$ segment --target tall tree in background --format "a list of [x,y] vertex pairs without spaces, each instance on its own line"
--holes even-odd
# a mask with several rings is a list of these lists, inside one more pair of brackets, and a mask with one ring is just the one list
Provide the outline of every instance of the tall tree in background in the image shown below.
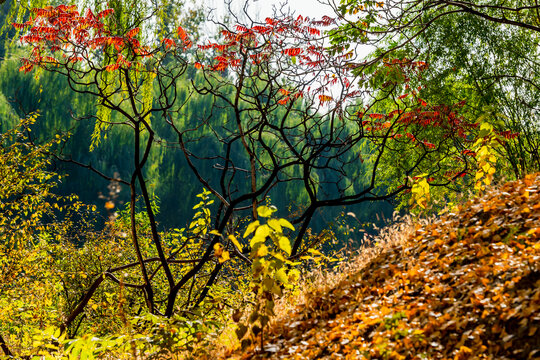
[[540,22],[539,15],[540,7],[535,1],[490,1],[481,3],[466,1],[378,1],[361,2],[352,0],[333,5],[340,19],[339,26],[330,33],[334,50],[356,51],[359,46],[373,50],[369,58],[354,65],[358,74],[375,72],[380,67],[381,61],[394,56],[425,61],[430,65],[422,79],[414,84],[424,86],[420,96],[435,102],[454,103],[465,100],[464,114],[470,118],[490,122],[502,136],[507,138],[500,151],[502,174],[517,177],[540,169],[540,122],[537,115],[539,75],[538,68],[538,53]]

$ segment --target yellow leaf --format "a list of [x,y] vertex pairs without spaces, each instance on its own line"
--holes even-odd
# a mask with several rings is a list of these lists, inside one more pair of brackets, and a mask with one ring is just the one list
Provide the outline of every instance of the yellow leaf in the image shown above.
[[278,220],[281,225],[282,226],[290,229],[294,231],[295,229],[293,225],[288,221],[285,219],[280,219]]
[[276,279],[280,281],[283,284],[288,284],[289,282],[289,278],[284,269],[282,268],[276,272]]
[[300,271],[296,269],[291,269],[293,270],[290,270],[288,275],[291,282],[297,282],[300,276]]
[[282,232],[282,227],[280,221],[276,219],[269,219],[267,222],[267,223],[270,227],[271,228],[276,231],[280,233]]
[[228,260],[230,259],[230,255],[228,251],[223,251],[221,257],[218,259],[219,263],[223,263]]
[[275,207],[260,206],[257,208],[257,212],[259,216],[265,218],[269,217],[276,211]]
[[243,236],[243,238],[245,238],[251,234],[260,224],[261,223],[257,220],[248,225],[248,226]]
[[213,246],[214,250],[214,255],[217,257],[221,257],[223,252],[223,245],[219,243],[217,243]]
[[270,235],[271,231],[270,227],[266,224],[265,224],[258,227],[255,232],[255,237],[260,237],[265,238]]
[[289,255],[290,255],[292,250],[291,247],[289,239],[287,237],[281,236],[279,239],[279,245],[280,249],[287,253]]
[[243,247],[242,246],[238,241],[234,235],[229,235],[228,238],[235,246],[241,253],[243,251]]
[[287,261],[283,255],[279,253],[275,252],[277,253],[272,252],[272,256],[273,256],[279,260],[285,262]]
[[261,244],[257,250],[257,256],[262,257],[266,256],[268,253],[268,249],[266,245],[262,244]]

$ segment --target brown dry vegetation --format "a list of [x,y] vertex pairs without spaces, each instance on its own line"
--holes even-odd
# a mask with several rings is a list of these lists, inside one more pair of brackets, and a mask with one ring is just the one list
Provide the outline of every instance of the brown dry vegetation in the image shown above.
[[378,246],[364,250],[355,260],[342,266],[341,271],[329,275],[319,274],[304,288],[299,297],[285,300],[281,304],[277,319],[265,334],[264,352],[260,352],[259,342],[246,349],[232,349],[220,352],[215,358],[240,359],[272,358],[279,359],[487,359],[531,359],[540,356],[540,219],[540,175],[536,174],[489,190],[482,196],[461,206],[457,210],[427,224],[413,226],[410,220],[384,232]]

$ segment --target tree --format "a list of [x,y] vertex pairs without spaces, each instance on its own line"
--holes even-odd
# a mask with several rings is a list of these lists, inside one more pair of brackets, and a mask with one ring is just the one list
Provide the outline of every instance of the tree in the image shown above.
[[[94,96],[100,101],[95,130],[93,136],[94,145],[99,143],[102,129],[110,125],[110,111],[121,113],[124,119],[120,125],[132,127],[133,132],[134,160],[133,173],[129,181],[119,179],[107,178],[129,186],[131,194],[131,221],[133,244],[137,254],[143,280],[147,305],[150,312],[154,312],[154,299],[153,290],[145,261],[142,257],[135,221],[138,186],[141,192],[149,219],[154,245],[170,286],[174,286],[174,279],[156,226],[154,211],[151,205],[151,199],[141,169],[146,162],[154,139],[154,132],[150,126],[150,116],[154,113],[166,111],[173,106],[176,95],[175,91],[176,81],[186,69],[186,63],[180,56],[181,51],[191,45],[183,29],[178,27],[179,41],[168,40],[165,44],[158,44],[153,50],[140,44],[137,38],[140,28],[135,28],[114,36],[110,25],[106,25],[102,20],[113,13],[113,9],[106,9],[96,14],[89,10],[82,17],[74,6],[61,6],[34,10],[34,18],[23,24],[13,24],[17,28],[32,27],[29,33],[21,38],[22,41],[33,45],[31,57],[24,60],[20,70],[27,72],[38,66],[66,77],[72,90]],[[101,281],[101,276],[91,288],[88,295],[65,322],[68,326],[82,310]],[[151,87],[155,78],[158,83],[162,94],[159,106],[153,107]],[[168,66],[165,62],[168,57],[176,59],[174,66]]]
[[[280,195],[289,184],[302,187],[307,206],[290,218],[298,229],[291,245],[282,233],[283,228],[260,227],[272,234],[280,234],[277,246],[289,254],[288,261],[297,260],[326,236],[308,236],[308,229],[315,213],[319,209],[392,199],[410,190],[419,205],[425,206],[429,186],[446,187],[470,172],[473,160],[468,147],[477,127],[459,115],[461,105],[428,105],[409,84],[412,78],[420,76],[427,64],[405,59],[392,59],[386,62],[383,69],[364,81],[382,81],[382,96],[376,97],[356,85],[357,79],[350,66],[350,54],[335,56],[325,50],[321,30],[333,24],[327,16],[320,21],[288,17],[222,29],[222,41],[198,46],[198,53],[189,53],[192,43],[182,26],[176,29],[176,34],[158,41],[144,33],[139,27],[128,29],[114,25],[112,9],[80,14],[74,5],[33,9],[34,16],[24,23],[14,24],[17,29],[28,29],[20,40],[31,47],[30,57],[22,59],[21,71],[28,72],[37,67],[64,77],[73,91],[94,96],[99,104],[92,141],[97,147],[105,130],[112,125],[130,129],[133,143],[131,178],[126,180],[100,173],[104,178],[129,187],[131,196],[128,223],[136,262],[117,266],[97,274],[79,303],[65,319],[62,328],[69,327],[81,313],[105,279],[115,280],[114,272],[138,268],[138,281],[123,286],[143,291],[145,304],[150,313],[172,316],[175,312],[198,307],[222,275],[233,269],[226,260],[230,255],[250,265],[249,253],[254,251],[255,240],[241,252],[232,239],[243,228],[237,219],[249,211],[255,221],[271,208],[259,206],[268,202],[272,192]],[[199,211],[180,243],[158,232],[155,217],[156,208],[143,173],[152,148],[158,141],[154,123],[165,120],[175,131],[177,139],[166,144],[182,151],[190,168],[208,192],[203,192]],[[190,56],[205,82],[202,86],[194,85],[192,95],[211,98],[212,106],[193,123],[186,122],[182,115],[184,103],[178,101],[178,82],[190,66]],[[205,137],[214,137],[217,147],[215,157],[199,156],[194,145]],[[141,248],[143,227],[148,230],[153,257],[145,257]],[[397,160],[392,170],[394,178],[389,182],[381,175],[381,163]],[[215,217],[209,211],[211,193],[219,202]],[[206,280],[200,276],[201,271],[209,271]],[[184,301],[180,307],[176,304],[180,295]],[[143,216],[137,215],[140,202]],[[244,155],[234,159],[233,153]]]
[[506,140],[499,150],[501,174],[517,177],[539,170],[539,129],[535,109],[537,105],[538,70],[537,65],[538,29],[537,13],[539,9],[538,4],[530,1],[511,1],[479,3],[464,1],[435,1],[425,2],[415,1],[404,4],[398,1],[361,3],[357,1],[343,1],[333,7],[340,20],[339,25],[330,34],[334,50],[355,49],[357,44],[374,46],[369,58],[355,64],[357,73],[376,71],[383,59],[393,56],[414,58],[431,64],[418,84],[423,86],[421,97],[436,102],[453,103],[465,100],[464,114],[471,119],[479,119],[490,122]]
[[[288,186],[302,187],[306,200],[306,207],[291,217],[291,223],[299,228],[292,245],[290,259],[297,259],[322,238],[305,236],[313,216],[320,209],[393,199],[401,193],[412,191],[421,206],[425,206],[428,187],[448,187],[474,171],[474,161],[468,148],[479,124],[469,122],[458,114],[462,105],[428,105],[408,84],[414,76],[419,76],[427,65],[422,62],[394,59],[385,63],[384,69],[365,81],[381,81],[385,95],[370,101],[370,93],[359,88],[349,65],[349,55],[334,56],[325,51],[321,30],[333,23],[327,17],[320,21],[287,17],[280,19],[267,18],[265,23],[252,23],[222,30],[222,41],[199,46],[198,58],[194,65],[202,71],[207,84],[194,87],[198,95],[212,96],[214,105],[190,126],[178,125],[182,118],[168,120],[178,133],[178,141],[190,166],[201,182],[220,202],[217,227],[221,232],[235,213],[250,210],[253,218],[257,219],[256,207],[267,199],[285,193]],[[207,157],[197,154],[195,144],[204,137],[211,133],[223,145],[216,156]],[[391,177],[384,177],[380,164],[397,160],[391,167]],[[206,287],[210,287],[224,265],[217,263]],[[234,160],[232,154],[244,153],[242,160]]]

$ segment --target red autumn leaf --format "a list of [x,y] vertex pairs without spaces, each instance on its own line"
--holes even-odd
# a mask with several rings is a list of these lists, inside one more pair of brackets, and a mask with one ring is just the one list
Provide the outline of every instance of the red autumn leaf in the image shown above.
[[23,23],[22,24],[20,23],[12,23],[12,26],[16,29],[20,30],[26,27],[27,25]]
[[109,72],[115,71],[116,70],[120,68],[120,64],[116,63],[112,64],[111,64],[105,67],[105,70]]
[[319,95],[319,101],[322,103],[331,101],[334,99],[330,96],[326,95]]
[[98,13],[97,18],[100,19],[108,16],[113,13],[114,13],[114,9],[112,9],[108,8],[110,9],[106,9]]
[[213,59],[218,61],[221,62],[228,62],[227,58],[222,56],[217,56]]
[[285,105],[290,99],[290,97],[286,97],[284,98],[279,100],[278,103],[278,104],[283,105]]
[[[87,20],[94,20],[98,18],[94,15],[94,14],[90,9],[87,9],[86,14],[85,16]],[[105,9],[104,11],[106,11]]]
[[226,70],[228,66],[227,63],[221,62],[219,63],[212,68],[213,70],[218,71],[222,71]]
[[235,29],[239,32],[248,32],[248,31],[247,27],[240,25],[235,25]]
[[132,38],[136,36],[139,33],[140,29],[141,28],[137,27],[136,28],[129,30],[126,34],[126,35],[128,38]]
[[168,49],[175,45],[175,43],[172,39],[166,38],[165,37],[162,41],[163,44],[165,44],[165,48]]
[[177,33],[179,37],[182,41],[185,41],[187,37],[187,34],[184,29],[180,26],[177,29]]
[[314,35],[319,36],[321,34],[320,30],[317,29],[312,27],[308,27],[306,28],[308,32],[310,35]]
[[385,117],[385,115],[383,114],[375,113],[371,113],[373,114],[369,114],[369,117],[373,119],[381,119]]
[[34,65],[30,63],[27,63],[25,64],[19,68],[19,72],[22,72],[27,73],[29,72],[33,69]]
[[302,52],[302,49],[298,48],[287,48],[289,49],[284,49],[282,52],[287,55],[292,57],[297,56]]
[[254,31],[260,34],[265,34],[271,32],[272,29],[270,27],[260,26],[255,26],[251,29]]
[[216,45],[218,44],[209,44],[207,45],[198,45],[198,48],[201,50],[207,50],[211,48]]

